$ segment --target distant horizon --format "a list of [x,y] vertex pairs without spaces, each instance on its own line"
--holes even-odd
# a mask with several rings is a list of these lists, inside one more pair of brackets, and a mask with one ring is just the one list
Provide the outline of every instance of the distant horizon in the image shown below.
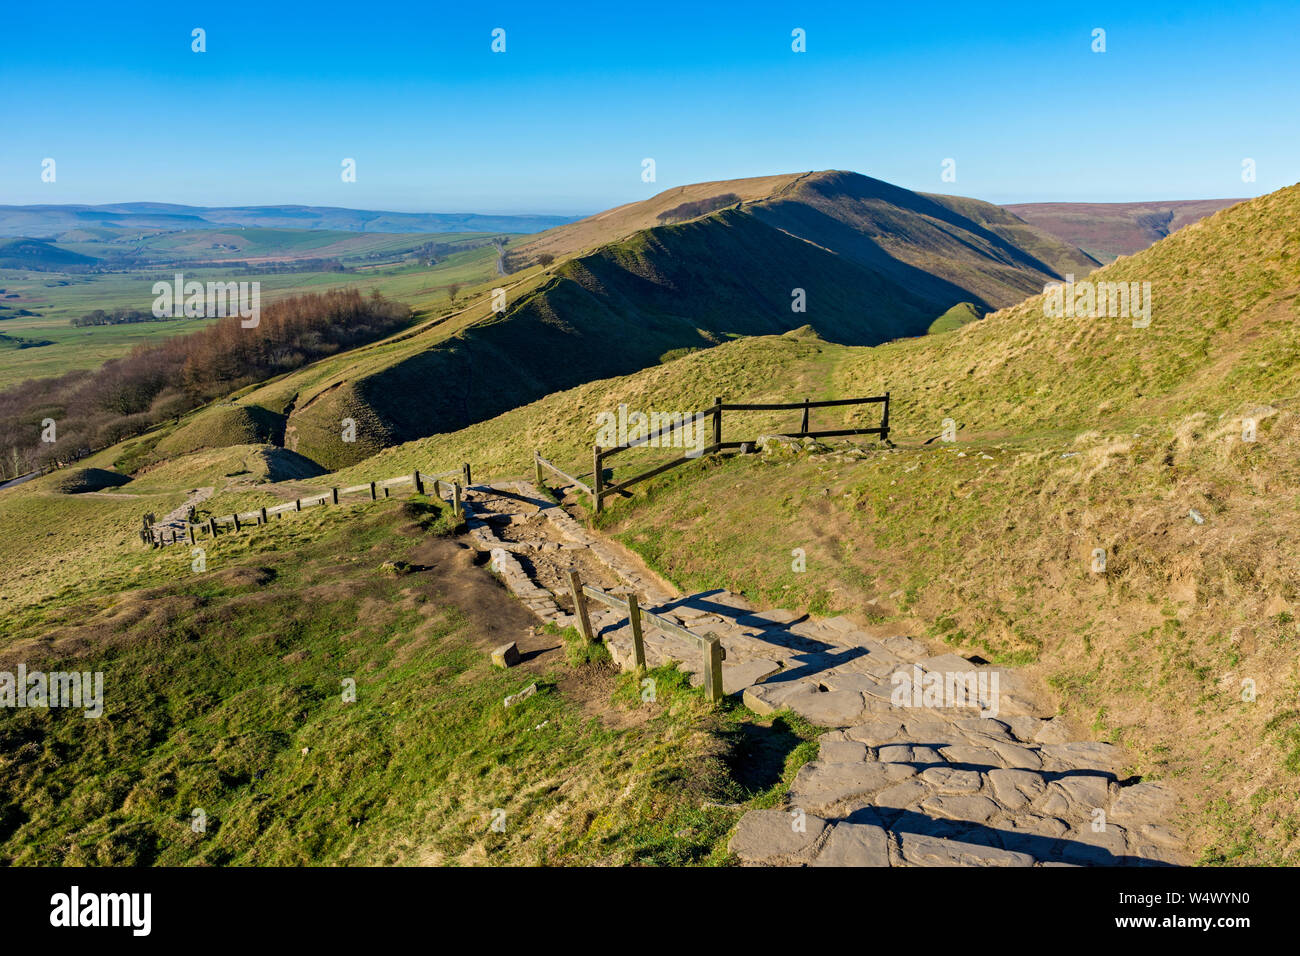
[[[203,203],[185,203],[153,199],[136,199],[99,202],[75,202],[57,203],[35,202],[0,202],[0,208],[65,208],[78,207],[95,208],[116,207],[146,204],[182,208],[215,210],[230,209],[272,209],[293,207],[361,212],[393,213],[402,215],[563,218],[576,220],[594,215],[626,203],[617,203],[591,210],[575,212],[542,212],[504,207],[495,210],[475,209],[435,209],[429,208],[407,209],[296,202],[244,202],[213,204]],[[1101,200],[1087,199],[1024,199],[1000,201],[962,193],[946,193],[932,189],[915,189],[914,192],[947,195],[987,202],[999,206],[1060,204],[1115,205],[1177,203],[1232,200],[1245,201],[1254,197],[1243,195],[1227,195],[1148,199]],[[693,184],[684,183],[665,187],[661,192]],[[249,227],[231,226],[231,228],[284,228],[280,227]]]

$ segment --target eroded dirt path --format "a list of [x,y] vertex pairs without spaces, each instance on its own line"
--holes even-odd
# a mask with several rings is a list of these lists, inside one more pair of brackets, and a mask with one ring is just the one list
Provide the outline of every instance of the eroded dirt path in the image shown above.
[[164,532],[170,533],[177,540],[186,532],[188,515],[191,508],[196,508],[215,493],[215,487],[203,487],[191,491],[185,502],[161,518],[155,520],[152,529],[154,540],[161,544],[163,540]]

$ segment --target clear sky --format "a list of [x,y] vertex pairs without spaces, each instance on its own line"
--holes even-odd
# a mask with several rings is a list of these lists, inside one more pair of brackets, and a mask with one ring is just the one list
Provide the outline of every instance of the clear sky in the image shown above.
[[[1300,4],[1223,2],[952,5],[938,2],[774,3],[664,2],[547,3],[333,2],[85,3],[6,3],[0,23],[0,203],[162,201],[203,205],[299,203],[410,211],[588,213],[688,182],[824,168],[851,169],[918,190],[970,195],[993,201],[1117,201],[1254,196],[1300,180]],[[207,53],[190,51],[194,27],[206,29]],[[341,182],[342,159],[356,159],[357,182]],[[641,182],[641,161],[655,158],[657,182]],[[506,53],[491,52],[491,30],[506,30]],[[41,182],[41,162],[56,160],[56,182]],[[794,28],[806,30],[806,53],[791,51]],[[1106,53],[1092,52],[1094,28],[1106,30]],[[1256,160],[1257,182],[1241,181],[1245,158]],[[941,182],[942,162],[955,159],[956,182]]]

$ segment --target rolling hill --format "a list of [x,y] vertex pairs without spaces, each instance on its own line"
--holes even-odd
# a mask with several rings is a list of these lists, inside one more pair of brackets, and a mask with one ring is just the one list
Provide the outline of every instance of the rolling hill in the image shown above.
[[[409,470],[443,471],[470,460],[480,479],[523,474],[535,447],[563,465],[588,463],[597,413],[626,402],[636,409],[693,409],[713,399],[839,398],[891,390],[895,445],[709,459],[653,480],[596,521],[683,588],[723,587],[798,612],[815,607],[920,635],[970,657],[1019,667],[1049,693],[1061,714],[1132,755],[1125,778],[1164,782],[1180,794],[1185,811],[1170,823],[1186,827],[1202,863],[1294,863],[1300,853],[1300,819],[1293,796],[1300,769],[1300,721],[1294,703],[1300,591],[1296,591],[1300,375],[1300,186],[1228,208],[1090,276],[1095,281],[1152,283],[1152,323],[1137,329],[1126,319],[1052,316],[1039,294],[948,331],[868,347],[829,341],[812,326],[725,342],[620,376],[586,381],[462,428],[398,445],[328,477],[267,488],[255,462],[276,450],[260,443],[206,452],[208,425],[251,443],[272,437],[280,421],[216,407],[78,463],[137,475],[115,492],[60,493],[49,475],[0,495],[0,559],[8,569],[4,623],[34,641],[64,625],[73,608],[112,607],[145,588],[179,589],[174,555],[140,551],[131,534],[142,510],[170,511],[202,484],[220,489],[206,504],[216,514]],[[497,358],[467,332],[515,320],[470,310],[332,358],[233,397],[243,408],[266,407],[302,428],[304,404],[374,412],[363,389],[426,352],[437,335],[471,362]],[[250,619],[239,646],[281,633],[304,569],[328,575],[337,596],[340,568],[371,547],[358,569],[398,555],[392,524],[330,529],[327,511],[241,538],[223,538],[223,558],[273,568],[289,584],[283,612]],[[587,271],[593,298],[636,263],[662,264],[662,250],[732,249],[756,229],[729,206],[696,220],[647,230],[585,256],[512,278],[524,299],[546,297]],[[348,580],[338,631],[349,634],[357,617],[352,581],[368,583],[366,614],[396,606],[400,595],[370,572]],[[419,403],[455,381],[415,377],[389,400]],[[79,843],[77,852],[110,854],[129,844],[134,831],[118,830]],[[724,440],[781,429],[782,420],[729,418]],[[177,457],[134,470],[166,432]],[[29,825],[51,835],[49,858],[66,842],[48,811]],[[245,620],[225,590],[211,592],[213,615]],[[30,547],[32,526],[62,529],[37,552]],[[43,798],[41,776],[23,771],[30,806]],[[791,571],[790,547],[806,549],[806,570]],[[937,440],[946,417],[958,425],[956,443]],[[373,616],[378,641],[402,622]],[[530,346],[558,332],[539,317]],[[331,633],[313,645],[326,659],[337,652]],[[1098,547],[1108,556],[1103,574],[1091,569]],[[290,854],[292,840],[260,852]]]
[[0,241],[0,269],[16,269],[38,271],[68,271],[87,268],[99,261],[93,257],[65,249],[40,239],[19,238]]
[[1002,207],[1041,230],[1084,250],[1099,261],[1110,262],[1120,256],[1133,254],[1170,234],[1219,210],[1243,201],[1239,199],[1119,203],[1045,203],[1011,204]]
[[[1300,471],[1300,185],[1216,212],[1143,251],[1092,273],[1092,281],[1151,282],[1154,303],[1148,328],[1121,318],[1052,317],[1041,294],[944,333],[862,349],[825,342],[810,330],[736,341],[627,376],[592,382],[457,431],[398,446],[330,480],[339,483],[416,467],[442,470],[470,460],[481,474],[523,473],[533,448],[580,473],[589,469],[596,413],[624,402],[639,410],[703,408],[719,393],[737,401],[844,397],[892,391],[893,450],[863,442],[863,452],[827,449],[790,456],[736,456],[679,468],[611,506],[597,523],[640,552],[653,568],[685,588],[725,588],[796,611],[819,605],[924,634],[967,656],[1021,667],[1053,695],[1058,711],[1133,754],[1127,778],[1163,781],[1177,790],[1200,863],[1294,864],[1300,857],[1300,816],[1293,797],[1300,772],[1300,719],[1295,704],[1300,529],[1295,508]],[[757,414],[722,437],[738,441],[782,426]],[[806,571],[791,572],[790,547],[806,549]],[[958,426],[953,444],[938,439],[948,418]]]
[[[989,204],[967,199],[917,194],[858,174],[832,171],[720,183],[670,191],[647,201],[540,235],[511,253],[512,264],[525,270],[509,277],[506,310],[493,313],[485,287],[463,312],[386,343],[312,367],[242,398],[287,417],[286,445],[332,468],[351,463],[393,443],[463,427],[560,389],[657,364],[666,353],[714,346],[730,337],[780,333],[806,324],[830,341],[863,346],[922,333],[959,301],[984,311],[1016,302],[1065,272],[1086,273],[1096,264],[1087,256]],[[662,213],[721,194],[740,196],[738,202],[686,221],[655,225]],[[343,418],[365,423],[356,442],[344,444],[336,438]],[[583,249],[544,267],[543,255],[560,256]]]
[[570,221],[570,217],[541,215],[482,215],[470,213],[406,213],[294,205],[221,207],[199,207],[166,203],[132,202],[100,205],[0,205],[0,236],[29,236],[52,239],[72,230],[126,229],[144,231],[245,228],[318,229],[353,232],[422,233],[488,232],[533,233]]

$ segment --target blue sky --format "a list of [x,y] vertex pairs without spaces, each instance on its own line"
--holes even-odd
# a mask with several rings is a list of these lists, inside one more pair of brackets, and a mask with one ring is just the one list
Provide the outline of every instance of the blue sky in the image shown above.
[[[231,2],[216,3],[18,3],[0,13],[0,203],[162,201],[208,205],[301,203],[413,211],[588,213],[684,183],[820,168],[852,169],[914,189],[970,195],[993,201],[1116,201],[1253,196],[1300,180],[1300,55],[1300,5],[1289,3],[1064,4],[686,3],[516,4]],[[207,53],[190,52],[193,27],[207,30]],[[41,160],[56,159],[56,183],[41,183]],[[357,182],[340,181],[344,157],[357,160]],[[806,30],[807,53],[791,52],[791,30]],[[506,29],[506,53],[489,50],[494,27]],[[1106,29],[1106,53],[1091,52],[1093,28]],[[644,157],[656,160],[657,182],[640,180]],[[1257,182],[1241,182],[1244,158],[1256,160]],[[939,178],[945,158],[956,160],[956,182]]]

